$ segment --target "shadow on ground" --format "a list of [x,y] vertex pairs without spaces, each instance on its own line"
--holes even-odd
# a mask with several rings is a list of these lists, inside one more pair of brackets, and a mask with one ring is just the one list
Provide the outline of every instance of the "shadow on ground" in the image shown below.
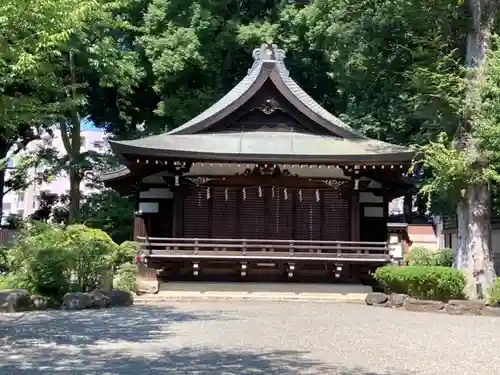
[[165,341],[175,333],[175,325],[203,320],[227,320],[236,319],[221,312],[208,313],[187,313],[166,307],[135,306],[130,308],[112,309],[96,311],[31,313],[14,320],[0,320],[0,375],[57,374],[66,375],[109,374],[210,375],[247,375],[251,374],[280,375],[324,374],[331,375],[414,375],[398,372],[373,373],[366,370],[337,367],[310,359],[307,352],[244,350],[226,351],[203,347],[171,347]]

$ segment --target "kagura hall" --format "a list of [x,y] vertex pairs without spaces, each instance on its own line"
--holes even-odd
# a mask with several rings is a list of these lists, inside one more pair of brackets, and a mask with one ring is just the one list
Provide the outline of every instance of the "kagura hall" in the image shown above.
[[142,277],[186,273],[196,278],[206,273],[229,273],[242,278],[254,277],[267,272],[291,279],[302,273],[317,272],[329,273],[333,278],[362,278],[375,268],[402,256],[401,243],[391,244],[387,221],[389,201],[404,194],[415,186],[414,181],[405,175],[415,154],[409,149],[364,137],[326,110],[298,86],[286,68],[284,51],[267,44],[253,51],[254,62],[247,74],[234,88],[217,102],[181,126],[167,133],[130,141],[110,141],[112,149],[121,160],[123,167],[101,177],[106,184],[123,194],[137,194],[137,210],[134,225],[134,238],[142,244],[139,266]]

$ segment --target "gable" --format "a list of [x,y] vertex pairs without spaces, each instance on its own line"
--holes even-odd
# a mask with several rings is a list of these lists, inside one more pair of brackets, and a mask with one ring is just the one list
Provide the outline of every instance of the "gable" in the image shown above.
[[253,96],[237,110],[224,119],[205,128],[200,133],[238,132],[269,131],[297,132],[317,135],[341,137],[335,133],[316,123],[295,108],[280,92],[270,78],[269,78]]

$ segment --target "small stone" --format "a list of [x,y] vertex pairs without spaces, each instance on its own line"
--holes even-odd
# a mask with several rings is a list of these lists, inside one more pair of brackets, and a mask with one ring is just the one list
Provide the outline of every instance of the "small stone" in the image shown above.
[[446,313],[454,315],[480,315],[483,310],[484,310],[486,306],[484,301],[476,300],[450,300],[445,307]]
[[109,306],[113,307],[114,306],[128,306],[133,305],[134,301],[133,293],[129,292],[115,289],[110,292],[103,292],[110,298],[110,302]]
[[496,317],[500,317],[500,308],[498,307],[486,307],[482,310],[481,315],[486,316]]
[[73,293],[66,293],[63,298],[62,309],[67,310],[82,310],[91,307],[91,299],[89,295],[84,293],[75,292]]
[[378,292],[368,293],[365,299],[366,304],[369,305],[381,305],[386,303],[388,299],[389,298],[387,294]]
[[440,301],[425,300],[421,300],[413,298],[407,298],[404,303],[404,308],[409,311],[433,312],[438,312],[444,309],[444,303]]
[[39,294],[34,294],[30,296],[32,303],[35,310],[45,310],[55,308],[57,307],[57,304],[55,300],[49,297],[43,296]]
[[90,300],[90,306],[88,307],[95,308],[106,308],[110,306],[110,297],[105,294],[102,291],[96,290],[86,294],[89,296]]
[[405,294],[403,294],[393,293],[389,295],[389,302],[391,306],[396,307],[403,307],[405,300],[409,297]]
[[23,289],[13,289],[7,290],[0,291],[0,312],[15,312],[28,311],[32,309],[32,303],[27,290]]

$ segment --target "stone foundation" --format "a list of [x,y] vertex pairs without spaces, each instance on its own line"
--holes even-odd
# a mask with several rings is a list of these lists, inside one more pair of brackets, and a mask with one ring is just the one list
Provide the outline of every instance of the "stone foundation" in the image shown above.
[[392,308],[401,308],[410,311],[445,313],[453,315],[467,315],[500,316],[500,307],[489,307],[484,301],[470,300],[450,300],[447,302],[428,300],[422,300],[409,297],[403,294],[388,294],[377,292],[367,294],[365,301],[367,305]]

